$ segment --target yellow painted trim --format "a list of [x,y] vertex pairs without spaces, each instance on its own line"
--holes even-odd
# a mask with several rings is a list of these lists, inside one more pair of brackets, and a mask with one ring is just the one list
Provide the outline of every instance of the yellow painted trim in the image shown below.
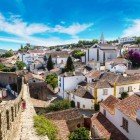
[[95,88],[94,91],[94,96],[95,100],[94,98],[95,101],[95,105],[97,102],[97,88]]
[[114,95],[116,98],[116,83],[114,83]]

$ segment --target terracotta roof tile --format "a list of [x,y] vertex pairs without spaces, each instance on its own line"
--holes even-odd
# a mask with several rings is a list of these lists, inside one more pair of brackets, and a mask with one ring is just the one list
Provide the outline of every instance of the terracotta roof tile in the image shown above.
[[73,94],[80,97],[90,99],[94,99],[94,98],[84,87],[80,86],[79,85],[78,89],[77,89],[71,93]]
[[136,120],[136,113],[139,108],[140,110],[140,97],[137,95],[135,94],[133,95],[122,100],[121,99],[121,103],[120,101],[116,106],[117,110],[118,108],[119,110],[130,118],[134,120]]
[[115,109],[115,105],[119,102],[121,101],[115,97],[111,95],[109,97],[99,104],[102,106],[106,109],[112,114],[114,114]]
[[59,131],[58,132],[58,138],[62,140],[68,140],[68,135],[70,134],[69,129],[67,125],[66,120],[53,120],[54,124],[57,126]]
[[113,124],[101,113],[99,113],[95,115],[91,118],[93,128],[95,129],[101,139],[105,139],[103,138],[107,139],[120,140],[128,140]]

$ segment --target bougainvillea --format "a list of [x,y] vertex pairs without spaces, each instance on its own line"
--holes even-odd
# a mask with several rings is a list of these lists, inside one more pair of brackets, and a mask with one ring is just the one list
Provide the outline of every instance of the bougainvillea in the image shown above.
[[132,50],[128,51],[128,59],[133,63],[131,64],[135,67],[140,67],[140,50]]

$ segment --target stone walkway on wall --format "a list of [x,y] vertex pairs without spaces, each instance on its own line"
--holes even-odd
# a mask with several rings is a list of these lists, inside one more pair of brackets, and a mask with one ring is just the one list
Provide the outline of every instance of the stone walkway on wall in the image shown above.
[[25,99],[26,103],[26,108],[24,112],[22,112],[21,118],[21,122],[19,132],[18,131],[19,135],[14,139],[17,140],[49,140],[47,136],[45,137],[41,137],[37,136],[33,125],[34,125],[33,122],[33,116],[37,115],[36,114],[35,110],[34,109],[33,105],[31,101],[30,94],[29,94],[27,85],[24,85],[24,92],[23,96],[24,94],[23,98]]

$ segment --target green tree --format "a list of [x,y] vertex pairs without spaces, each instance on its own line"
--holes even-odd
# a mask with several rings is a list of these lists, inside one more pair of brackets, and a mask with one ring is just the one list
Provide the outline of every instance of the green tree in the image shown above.
[[65,65],[65,69],[68,73],[70,71],[74,71],[75,70],[73,62],[71,57],[69,56],[67,60],[66,67]]
[[54,111],[65,110],[71,108],[71,104],[69,100],[59,100],[61,101],[57,101],[52,104],[48,107],[48,111]]
[[4,55],[3,53],[1,56],[2,57],[6,57],[4,58],[10,57],[14,56],[12,55],[14,54],[12,50],[7,51]]
[[139,47],[140,42],[140,38],[139,36],[136,40],[136,45],[137,43]]
[[54,125],[52,121],[47,119],[43,116],[34,116],[34,126],[38,135],[44,136],[47,135],[50,140],[56,140],[57,138],[58,129],[57,126]]
[[18,69],[19,70],[23,70],[23,68],[27,65],[25,63],[21,61],[17,61],[16,64],[16,65]]
[[49,71],[54,68],[54,63],[53,65],[51,54],[48,59],[47,66],[47,68]]
[[58,76],[54,73],[52,74],[47,75],[45,80],[47,84],[51,85],[53,88],[54,90],[58,85]]
[[4,64],[0,63],[0,70],[1,72],[4,68],[5,67]]
[[72,52],[72,56],[77,59],[77,58],[80,59],[82,55],[83,56],[86,55],[84,54],[86,53],[80,50],[75,50]]
[[85,129],[87,128],[81,127],[77,129],[69,135],[69,140],[90,140],[89,131],[87,130]]
[[126,92],[122,92],[121,95],[121,99],[123,99],[127,97],[128,97],[128,93]]

